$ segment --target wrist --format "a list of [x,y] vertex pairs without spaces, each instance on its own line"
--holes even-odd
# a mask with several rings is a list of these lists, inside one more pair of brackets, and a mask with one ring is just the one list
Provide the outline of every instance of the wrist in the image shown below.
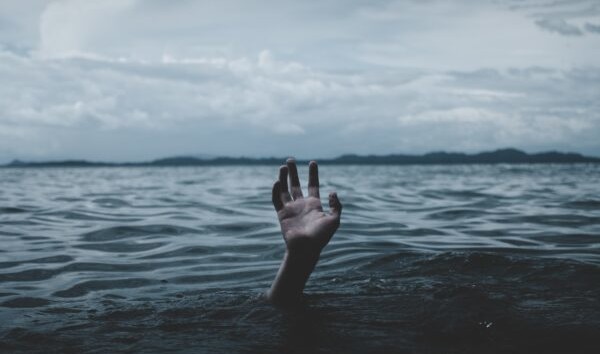
[[305,285],[315,267],[320,255],[320,250],[302,250],[294,249],[292,250],[286,249],[279,271],[268,294],[268,298],[275,303],[292,303],[298,301],[302,296]]

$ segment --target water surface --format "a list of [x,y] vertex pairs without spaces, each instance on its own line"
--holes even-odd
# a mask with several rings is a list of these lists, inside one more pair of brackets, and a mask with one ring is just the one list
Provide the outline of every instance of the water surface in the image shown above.
[[[306,288],[306,304],[295,309],[275,309],[261,297],[276,273],[284,247],[270,199],[270,189],[278,167],[92,168],[50,168],[0,169],[0,351],[33,351],[112,352],[116,351],[305,353],[314,352],[372,353],[403,352],[597,352],[600,324],[600,165],[574,165],[378,166],[320,166],[322,194],[336,189],[344,206],[341,227],[326,249]],[[300,168],[302,181],[306,181],[306,168]]]

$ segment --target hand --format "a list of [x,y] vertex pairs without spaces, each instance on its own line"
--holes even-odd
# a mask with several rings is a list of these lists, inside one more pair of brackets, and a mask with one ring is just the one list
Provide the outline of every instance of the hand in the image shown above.
[[[330,193],[329,198],[330,214],[325,214],[320,200],[319,187],[318,167],[315,161],[309,162],[308,197],[304,198],[299,181],[296,164],[293,159],[288,159],[287,166],[281,166],[279,173],[279,180],[274,183],[272,193],[272,200],[277,213],[281,228],[288,252],[309,252],[313,251],[318,254],[329,241],[339,226],[342,207],[336,193]],[[288,173],[291,188],[288,192]]]
[[[277,213],[286,247],[286,252],[278,273],[267,295],[270,300],[277,303],[291,303],[301,298],[304,287],[318,260],[322,249],[329,241],[339,226],[342,208],[336,193],[330,193],[329,198],[330,214],[325,213],[320,202],[319,189],[318,167],[316,162],[311,161],[309,165],[308,197],[304,198],[300,185],[295,160],[289,158],[286,166],[282,166],[279,171],[279,180],[274,183],[272,193],[272,200]],[[288,191],[288,175],[289,174],[290,187]]]

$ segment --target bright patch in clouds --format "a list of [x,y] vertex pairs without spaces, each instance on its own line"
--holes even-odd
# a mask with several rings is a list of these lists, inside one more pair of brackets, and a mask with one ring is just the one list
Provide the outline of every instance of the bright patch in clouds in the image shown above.
[[600,67],[595,63],[600,54],[600,6],[594,1],[559,2],[528,1],[390,1],[362,2],[224,1],[220,2],[98,1],[71,0],[67,1],[7,1],[0,6],[0,162],[15,159],[84,158],[98,160],[139,160],[182,154],[325,157],[348,153],[416,153],[434,150],[480,150],[511,146],[532,151],[549,149],[572,150],[600,156]]

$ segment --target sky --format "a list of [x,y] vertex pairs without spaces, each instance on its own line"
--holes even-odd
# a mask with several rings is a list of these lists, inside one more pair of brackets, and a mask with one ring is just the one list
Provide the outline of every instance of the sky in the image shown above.
[[439,150],[473,152],[514,146],[529,152],[560,150],[600,156],[600,0],[463,0],[459,1],[331,0],[308,1],[270,0],[171,1],[155,0],[0,0],[0,163],[15,159],[28,160],[84,159],[100,161],[142,161],[174,155],[324,158],[349,153],[365,154],[422,153]]

